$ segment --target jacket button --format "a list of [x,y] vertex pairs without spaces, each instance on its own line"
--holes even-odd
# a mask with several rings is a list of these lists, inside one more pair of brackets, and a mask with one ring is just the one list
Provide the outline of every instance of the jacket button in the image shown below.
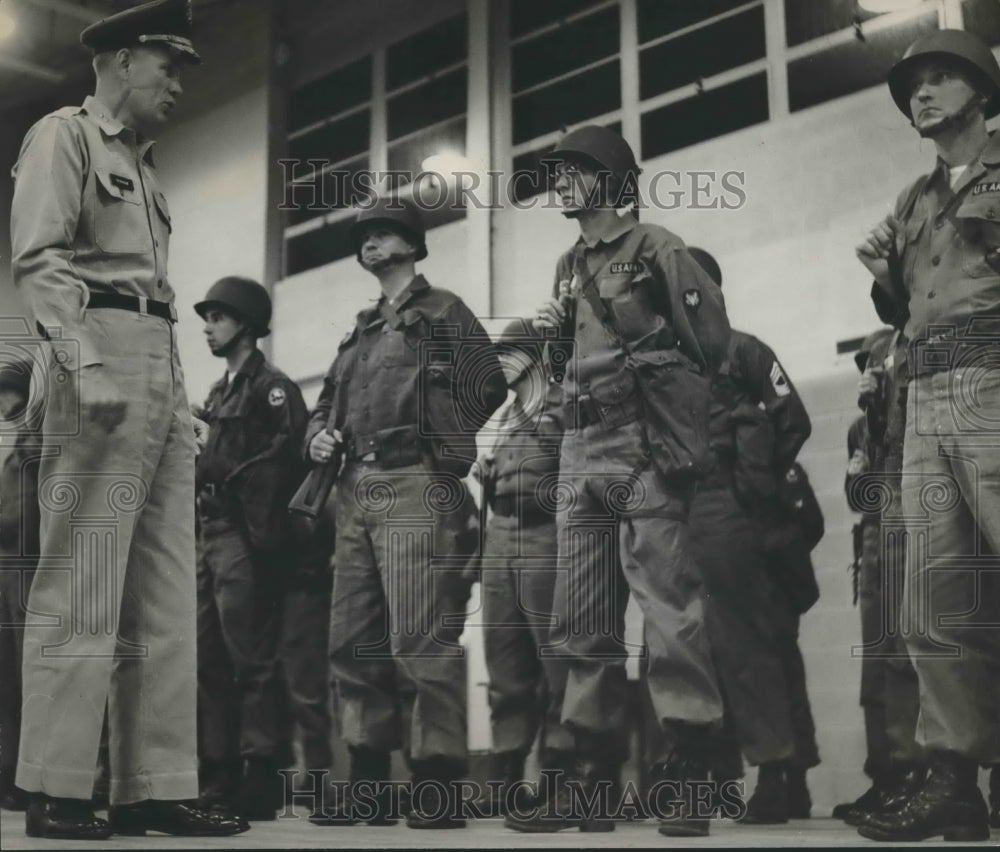
[[163,287],[163,283],[162,279],[157,281],[157,288],[160,289],[164,288]]
[[936,296],[936,292],[934,291],[929,291],[926,298],[930,299],[934,298]]
[[941,260],[940,256],[934,256],[931,260],[933,266],[937,266],[939,265]]
[[583,330],[585,328],[586,324],[582,322],[578,325],[579,330]]

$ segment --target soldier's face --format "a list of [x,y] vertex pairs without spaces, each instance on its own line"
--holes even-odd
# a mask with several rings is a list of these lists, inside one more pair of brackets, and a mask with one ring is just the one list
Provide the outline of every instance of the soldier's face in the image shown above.
[[361,262],[363,267],[369,271],[376,271],[390,265],[407,259],[411,259],[415,256],[416,248],[407,240],[399,234],[386,228],[373,227],[364,233],[360,248]]
[[131,58],[126,71],[126,83],[128,90],[126,104],[131,120],[131,126],[147,137],[152,135],[169,121],[179,98],[182,94],[181,73],[183,62],[165,48],[157,46],[142,46],[129,51]]
[[566,160],[558,163],[555,167],[555,179],[554,188],[562,206],[564,215],[570,216],[578,213],[583,210],[593,206],[595,188],[598,182],[598,172],[587,164]]
[[242,324],[234,317],[222,311],[215,309],[208,309],[205,313],[205,318],[204,332],[206,336],[206,341],[213,354],[224,348],[242,329]]
[[913,123],[917,130],[932,128],[946,119],[959,115],[978,94],[965,75],[952,64],[938,61],[931,61],[917,67],[910,79],[910,109]]

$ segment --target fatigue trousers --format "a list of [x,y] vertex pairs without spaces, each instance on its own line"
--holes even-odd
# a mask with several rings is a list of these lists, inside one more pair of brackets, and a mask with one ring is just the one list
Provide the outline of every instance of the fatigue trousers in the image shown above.
[[278,652],[279,684],[285,690],[291,716],[300,733],[303,757],[306,770],[329,768],[333,762],[330,742],[332,730],[327,656],[331,606],[331,595],[328,584],[326,590],[293,588],[284,593],[281,635]]
[[[705,622],[703,585],[688,541],[689,496],[672,491],[646,457],[641,423],[634,422],[611,428],[596,424],[565,434],[561,450],[560,485],[562,504],[558,514],[558,574],[554,602],[555,621],[550,637],[554,652],[567,657],[569,667],[562,719],[580,741],[609,742],[608,733],[621,730],[626,722],[624,616],[629,594],[635,595],[644,617],[648,671],[647,682],[654,713],[661,725],[674,721],[701,724],[717,722],[723,713]],[[665,760],[676,743],[664,741],[665,754],[652,756],[654,760]]]
[[969,368],[944,371],[914,379],[909,390],[903,464],[902,497],[907,526],[906,575],[902,613],[903,632],[919,681],[921,706],[916,739],[930,750],[952,750],[983,763],[1000,763],[1000,573],[996,555],[1000,547],[1000,369]]
[[423,463],[385,470],[376,463],[350,462],[341,474],[336,493],[337,542],[329,647],[332,680],[336,691],[342,737],[348,746],[363,745],[382,750],[404,749],[412,761],[444,756],[464,765],[467,757],[466,661],[458,639],[463,630],[468,583],[460,575],[465,562],[454,558],[465,487],[457,478],[434,472]]
[[760,545],[761,538],[735,496],[729,472],[720,467],[699,489],[692,504],[690,523],[692,550],[707,591],[706,612],[713,657],[725,700],[726,712],[743,754],[751,765],[787,760],[794,754],[788,688],[782,656],[779,612],[786,604],[767,571],[767,555]]
[[883,511],[886,523],[864,521],[862,529],[862,557],[858,581],[858,599],[861,618],[862,646],[860,702],[864,713],[867,757],[865,764],[865,773],[874,778],[889,771],[895,764],[911,764],[923,761],[922,750],[915,740],[919,703],[918,681],[900,631],[900,611],[904,574],[905,533],[902,522],[898,481]]
[[517,517],[494,515],[488,523],[482,569],[482,587],[485,655],[488,674],[493,751],[528,753],[540,731],[540,748],[567,751],[573,750],[573,738],[560,722],[566,679],[566,661],[559,657],[540,654],[540,649],[549,646],[554,591],[556,581],[557,533],[555,521],[522,527]]
[[0,775],[12,781],[17,764],[20,729],[22,692],[23,629],[25,621],[27,600],[34,572],[34,557],[24,558],[0,552],[0,683],[4,684],[0,690]]
[[275,666],[281,620],[280,567],[274,559],[254,554],[241,521],[224,514],[216,517],[201,516],[198,576],[198,668],[201,756],[214,761],[238,761],[241,757],[274,758],[278,740],[277,697],[279,686]]
[[800,617],[789,605],[778,609],[777,619],[778,645],[787,691],[789,714],[793,744],[792,764],[803,770],[816,766],[820,763],[815,727],[808,696],[806,672],[799,642]]
[[85,325],[97,345],[108,376],[128,403],[124,421],[110,435],[89,420],[76,377],[58,365],[59,351],[74,342],[54,341],[43,430],[45,448],[58,451],[41,459],[39,474],[41,556],[28,601],[29,614],[24,636],[23,707],[17,785],[29,791],[80,799],[91,797],[105,705],[109,713],[111,803],[127,803],[148,799],[188,799],[197,797],[194,496],[194,436],[173,327],[167,320],[123,310],[88,310]]

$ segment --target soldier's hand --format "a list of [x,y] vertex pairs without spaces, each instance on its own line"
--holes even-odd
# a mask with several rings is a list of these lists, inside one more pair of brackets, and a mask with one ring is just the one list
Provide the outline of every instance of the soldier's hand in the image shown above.
[[102,363],[82,367],[79,372],[79,393],[85,416],[110,434],[123,422],[127,409],[127,403],[122,397],[119,389],[107,374]]
[[330,461],[339,444],[342,442],[343,438],[339,430],[334,430],[333,435],[325,429],[316,434],[310,443],[309,450],[310,458],[317,463],[325,463]]
[[208,424],[203,420],[192,414],[192,423],[194,432],[196,447],[198,451],[202,450],[205,446],[207,442],[210,430]]
[[890,283],[889,272],[889,258],[894,247],[899,248],[898,243],[902,231],[902,227],[894,215],[890,213],[870,230],[861,242],[855,248],[857,257],[868,269],[876,280],[885,287]]
[[537,330],[541,330],[549,327],[556,328],[560,328],[566,317],[566,310],[559,299],[550,299],[549,301],[540,306],[536,312],[536,316],[532,321],[533,327]]
[[482,455],[472,464],[470,472],[473,478],[476,482],[482,484],[484,480],[491,475],[494,463],[494,457],[491,455]]
[[859,398],[876,393],[878,389],[878,380],[876,375],[870,371],[866,371],[860,378],[857,386]]
[[867,458],[863,450],[857,448],[849,461],[847,472],[849,476],[857,476],[866,472],[868,468]]

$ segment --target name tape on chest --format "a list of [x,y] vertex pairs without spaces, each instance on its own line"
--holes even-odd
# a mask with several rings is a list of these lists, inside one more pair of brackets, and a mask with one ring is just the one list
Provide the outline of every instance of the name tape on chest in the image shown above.
[[271,406],[276,407],[282,406],[285,402],[287,397],[284,389],[280,387],[276,386],[270,389],[268,393],[268,401]]
[[110,178],[112,185],[123,191],[131,192],[134,191],[135,186],[133,180],[125,176],[111,173]]
[[773,388],[777,396],[782,397],[790,394],[790,387],[787,379],[777,361],[774,361],[770,371],[770,379]]
[[1000,192],[1000,182],[994,181],[989,182],[985,182],[975,185],[972,190],[972,195],[977,195],[985,193],[991,193]]
[[609,269],[612,274],[636,274],[644,271],[644,267],[642,263],[637,261],[628,261],[624,262],[615,262],[611,263]]

